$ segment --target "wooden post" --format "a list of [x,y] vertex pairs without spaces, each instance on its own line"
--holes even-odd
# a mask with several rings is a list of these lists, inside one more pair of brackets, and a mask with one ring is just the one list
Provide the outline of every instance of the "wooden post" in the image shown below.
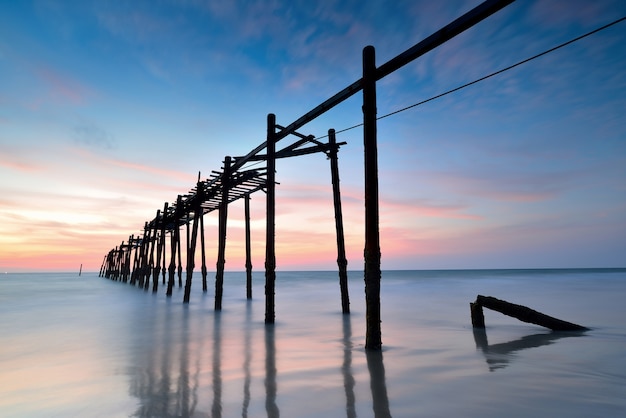
[[170,245],[170,263],[168,269],[168,284],[166,294],[167,297],[171,297],[173,291],[173,287],[175,282],[176,262],[177,249],[180,249],[179,242],[179,233],[180,229],[179,222],[179,205],[181,201],[181,197],[179,194],[177,201],[176,207],[174,213],[173,228],[171,232]]
[[375,50],[373,46],[366,46],[363,51],[363,101],[364,127],[365,183],[365,247],[364,251],[365,267],[364,275],[366,302],[366,349],[380,350],[382,346],[381,336],[380,297],[380,284],[381,280],[380,259],[378,189],[377,143],[376,100],[376,79]]
[[227,228],[227,221],[229,197],[229,192],[231,157],[226,156],[224,162],[224,169],[221,180],[221,202],[219,207],[218,236],[218,257],[216,265],[215,297],[214,308],[217,312],[222,309],[223,284],[225,260],[225,252]]
[[123,264],[123,255],[124,241],[122,241],[116,255],[117,255],[116,260],[115,279],[116,281],[121,280],[121,272]]
[[155,223],[154,227],[155,233],[154,238],[155,242],[152,244],[156,246],[156,261],[153,266],[153,285],[152,289],[153,293],[158,291],[158,282],[160,274],[161,262],[161,249],[162,251],[161,242],[162,236],[160,232],[162,228],[161,224],[165,222],[159,218],[161,218],[161,211],[157,210],[157,215],[155,219]]
[[266,196],[266,244],[265,267],[265,291],[266,301],[265,324],[273,324],[275,321],[275,280],[276,276],[275,271],[276,264],[275,253],[275,174],[276,118],[274,114],[268,114],[267,121],[267,173]]
[[166,201],[164,205],[162,224],[161,222],[161,232],[162,264],[161,268],[162,274],[162,284],[165,285],[166,283],[166,242],[167,228],[166,230],[167,222],[167,218],[169,205]]
[[141,244],[142,240],[138,237],[135,241],[135,245],[134,252],[133,269],[131,273],[130,280],[131,285],[135,286],[140,269],[141,253]]
[[166,283],[167,270],[166,257],[167,251],[166,253],[167,247],[167,230],[164,228],[162,231],[162,255],[163,253],[162,261],[162,265],[161,269],[162,273],[162,285],[165,285]]
[[204,209],[202,208],[205,198],[205,186],[204,182],[201,182],[201,173],[199,170],[198,174],[197,185],[197,204],[200,212],[200,216],[199,220],[200,222],[199,229],[200,227],[201,263],[201,267],[202,283],[203,293],[207,293],[207,279],[206,256],[205,246],[204,227]]
[[[184,303],[189,303],[193,272],[195,265],[195,249],[197,241],[197,236],[202,210],[201,203],[201,199],[197,199],[195,207],[193,208],[194,214],[191,237],[189,231],[189,223],[187,223],[187,274],[184,295]],[[202,186],[199,181],[197,187],[198,193]]]
[[147,268],[147,258],[149,243],[149,227],[148,222],[145,222],[144,227],[144,232],[140,250],[139,269],[137,277],[138,277],[137,283],[139,287],[143,288],[144,284],[145,276],[146,276],[145,272]]
[[[167,291],[166,296],[172,296],[173,288],[175,282],[176,268],[176,258],[178,255],[178,260],[180,265],[180,215],[182,207],[182,196],[178,195],[174,214],[173,227],[171,238],[170,257],[170,264],[168,270],[169,274]],[[180,271],[179,273],[179,281],[180,279]]]
[[330,149],[328,155],[330,160],[333,191],[333,196],[335,219],[337,247],[337,260],[339,271],[339,278],[341,294],[342,312],[345,314],[350,313],[347,271],[347,261],[345,253],[345,248],[343,224],[338,165],[338,149],[336,143],[335,130],[331,128],[328,132],[329,136]]
[[472,324],[474,328],[485,328],[482,306],[483,307],[496,311],[515,318],[521,321],[538,325],[548,328],[554,331],[583,331],[588,330],[588,328],[543,314],[525,306],[515,304],[489,296],[478,295],[475,302],[470,304],[472,319]]
[[103,258],[103,261],[101,265],[99,273],[99,277],[103,277],[106,264],[106,254]]
[[[178,247],[178,287],[183,287],[183,258],[182,253],[180,250],[180,227],[178,227],[178,241],[177,239],[176,244]],[[187,225],[187,229],[189,229],[189,225]]]
[[206,293],[208,289],[207,286],[207,274],[206,257],[205,242],[204,227],[204,223],[203,221],[204,213],[201,211],[200,218],[201,254],[201,259],[202,264],[201,268],[202,272],[202,282],[203,292]]
[[175,273],[176,267],[175,260],[176,256],[177,236],[178,225],[175,225],[173,230],[171,231],[170,242],[170,263],[168,267],[168,279],[166,295],[168,298],[172,295],[174,283],[175,283]]
[[244,198],[245,226],[245,245],[246,259],[245,263],[246,273],[246,295],[247,299],[252,299],[252,274],[251,251],[251,239],[250,216],[250,194],[246,194]]
[[134,244],[134,235],[130,235],[127,247],[127,251],[125,254],[125,266],[123,274],[123,280],[126,284],[128,282],[131,272],[131,266],[132,252]]
[[158,219],[160,215],[160,210],[157,210],[155,221],[155,225],[153,225],[151,235],[150,241],[149,258],[149,265],[147,266],[146,273],[147,271],[146,279],[144,283],[144,289],[148,291],[151,275],[153,276],[154,260],[155,245],[156,245],[158,229],[157,224],[158,226]]

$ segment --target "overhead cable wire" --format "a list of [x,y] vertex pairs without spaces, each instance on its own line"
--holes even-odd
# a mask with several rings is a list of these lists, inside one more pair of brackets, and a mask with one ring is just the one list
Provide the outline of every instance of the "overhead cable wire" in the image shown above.
[[[475,80],[457,87],[416,103],[394,111],[376,118],[377,121],[424,104],[478,83],[485,80],[505,72],[536,59],[555,51],[589,36],[608,28],[625,20],[626,20],[626,16],[624,16],[600,27],[542,52],[511,65],[494,72]],[[335,131],[336,134],[342,133],[364,125],[360,123],[340,130]],[[316,138],[319,139],[327,137],[328,135]]]

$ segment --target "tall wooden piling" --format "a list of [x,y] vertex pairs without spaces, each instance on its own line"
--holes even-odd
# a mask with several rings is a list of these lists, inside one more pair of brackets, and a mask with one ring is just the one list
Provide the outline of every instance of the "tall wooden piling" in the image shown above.
[[276,118],[274,114],[268,114],[267,121],[267,173],[266,196],[266,244],[265,267],[265,291],[266,301],[265,324],[273,324],[275,321],[275,280],[276,276],[275,271],[276,264],[275,253],[275,174],[276,140]]
[[195,250],[197,241],[197,237],[201,214],[203,210],[201,206],[203,190],[203,185],[199,180],[197,183],[197,197],[193,209],[194,214],[192,227],[190,236],[189,221],[187,223],[187,274],[184,293],[184,303],[189,303],[192,282],[193,272],[195,265]]
[[225,252],[227,228],[227,221],[229,197],[230,177],[231,157],[226,155],[224,162],[224,169],[221,178],[221,202],[219,207],[218,236],[218,256],[216,266],[215,297],[214,308],[217,312],[222,309],[223,281],[224,277],[225,257]]
[[178,283],[180,289],[182,286],[182,269],[183,271],[182,262],[181,240],[180,235],[180,227],[178,231],[177,249],[177,253],[178,265],[177,269]]
[[146,271],[148,267],[148,263],[147,258],[149,246],[149,226],[148,222],[145,222],[144,227],[144,232],[140,250],[139,261],[139,267],[137,275],[137,283],[139,287],[143,288],[146,275]]
[[166,246],[167,222],[167,218],[169,205],[166,201],[164,205],[162,224],[161,222],[161,232],[162,264],[161,268],[162,276],[162,284],[165,285],[166,283]]
[[168,269],[168,282],[166,294],[167,297],[171,297],[173,292],[173,288],[175,281],[176,265],[176,261],[177,251],[180,247],[179,242],[179,233],[180,229],[179,222],[179,216],[181,200],[181,196],[178,194],[177,202],[174,210],[173,217],[173,227],[171,232],[170,241],[170,263]]
[[335,220],[337,247],[337,260],[339,271],[339,279],[341,294],[342,312],[345,314],[350,313],[347,271],[347,261],[345,251],[345,247],[342,212],[339,178],[338,163],[338,149],[336,143],[335,129],[328,130],[330,148],[328,155],[330,160],[333,191],[333,196]]
[[252,274],[251,251],[251,236],[250,213],[250,195],[249,193],[244,196],[245,235],[245,249],[246,259],[245,263],[246,275],[246,299],[252,299]]
[[130,235],[128,241],[127,250],[125,254],[125,266],[123,274],[123,280],[126,284],[130,278],[131,271],[132,269],[131,265],[132,259],[132,252],[134,248],[134,235]]
[[170,263],[168,267],[168,280],[167,285],[166,296],[169,297],[172,295],[174,283],[175,283],[176,257],[177,241],[178,229],[178,225],[171,231],[170,240]]
[[161,223],[163,222],[161,219],[161,211],[158,209],[153,228],[154,230],[154,238],[153,247],[156,247],[156,260],[153,265],[152,271],[153,281],[152,291],[157,293],[158,287],[158,282],[160,274],[161,262],[161,249],[162,251],[161,242]]
[[[158,229],[155,224],[150,230],[150,239],[149,258],[148,265],[146,269],[146,278],[144,282],[144,289],[148,291],[151,276],[153,272],[154,262],[155,255],[154,255],[157,238]],[[158,219],[160,215],[160,210],[157,210],[157,215],[155,219]]]
[[99,273],[99,277],[103,277],[104,275],[104,271],[106,264],[106,255],[103,257],[103,261],[101,265]]
[[136,285],[137,277],[140,267],[140,261],[141,245],[142,239],[138,237],[135,243],[135,250],[133,262],[133,266],[132,270],[130,274],[130,284],[134,286]]
[[379,218],[378,195],[378,171],[377,158],[376,81],[375,50],[373,46],[366,46],[363,51],[363,98],[364,144],[365,166],[364,170],[365,184],[365,247],[364,252],[365,270],[364,274],[366,303],[366,349],[380,350],[382,348],[380,306],[380,286],[381,278],[380,261]]
[[200,225],[201,247],[201,262],[202,264],[201,268],[202,276],[202,284],[203,292],[206,293],[208,289],[207,286],[207,276],[206,253],[205,245],[204,224],[203,219],[204,217],[203,211],[200,215]]

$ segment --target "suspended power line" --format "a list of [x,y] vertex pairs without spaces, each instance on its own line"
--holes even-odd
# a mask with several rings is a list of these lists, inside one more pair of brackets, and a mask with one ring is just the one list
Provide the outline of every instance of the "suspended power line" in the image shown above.
[[[377,120],[383,119],[416,107],[437,99],[478,83],[485,80],[505,72],[562,48],[575,42],[599,32],[619,23],[626,20],[626,15],[612,22],[572,39],[542,52],[511,65],[494,72],[470,82],[457,87],[416,103],[378,117]],[[337,134],[341,133],[363,126],[363,122],[334,132]],[[319,139],[327,137],[328,135],[317,138]]]

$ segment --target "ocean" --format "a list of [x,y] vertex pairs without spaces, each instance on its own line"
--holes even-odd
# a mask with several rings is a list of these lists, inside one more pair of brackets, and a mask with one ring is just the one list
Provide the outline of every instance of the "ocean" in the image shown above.
[[[383,271],[381,292],[382,352],[365,350],[365,308],[362,272],[349,271],[351,315],[342,314],[337,272],[276,272],[276,324],[264,325],[264,272],[253,274],[253,300],[246,300],[245,273],[225,273],[222,312],[214,312],[214,273],[209,274],[209,292],[202,293],[200,274],[195,272],[190,304],[182,304],[183,290],[177,287],[168,299],[163,286],[155,293],[99,277],[96,273],[0,274],[0,417],[462,417],[626,417],[626,269],[563,269],[559,270],[493,270]],[[485,331],[472,330],[469,305],[479,294],[493,296],[591,329],[585,332],[556,332],[485,309]]]

